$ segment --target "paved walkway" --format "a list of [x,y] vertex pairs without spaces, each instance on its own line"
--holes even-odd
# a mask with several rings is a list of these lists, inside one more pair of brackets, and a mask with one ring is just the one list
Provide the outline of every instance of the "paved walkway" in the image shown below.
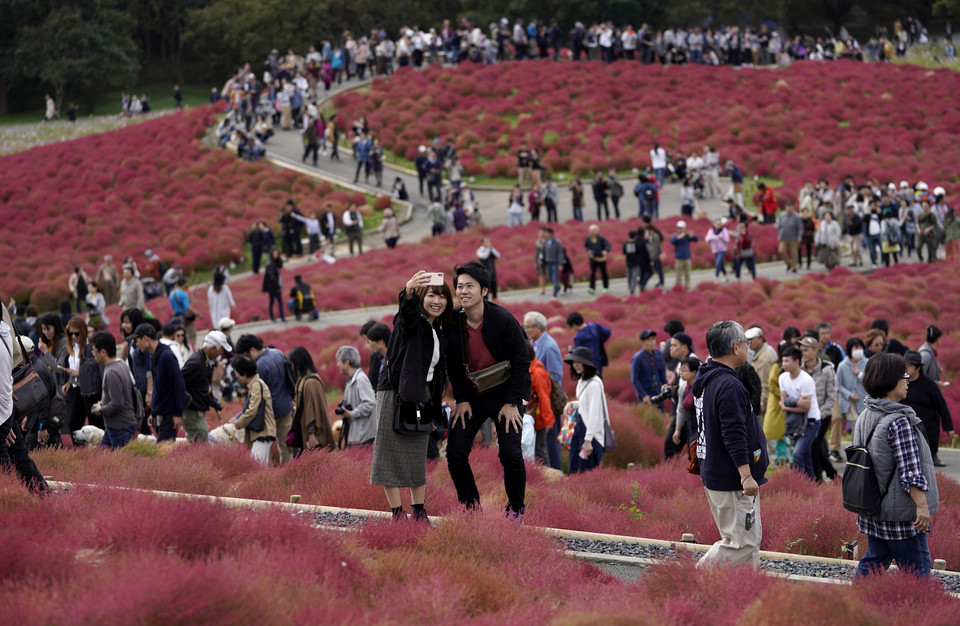
[[[385,164],[383,187],[368,184],[361,173],[358,183],[353,183],[357,168],[349,150],[341,149],[342,161],[337,162],[321,155],[317,166],[302,163],[303,146],[299,132],[278,130],[267,144],[269,157],[279,166],[294,168],[335,183],[358,188],[366,192],[388,194],[395,178],[399,176],[405,182],[413,208],[412,218],[402,226],[403,240],[414,243],[431,234],[425,215],[428,199],[419,193],[417,176],[405,170]],[[321,313],[318,321],[298,323],[316,329],[342,325],[359,325],[370,319],[391,316],[395,313],[395,305]],[[508,225],[507,207],[508,191],[482,187],[474,191],[483,212],[485,225],[491,226]],[[661,216],[679,216],[680,184],[668,183],[661,193]],[[541,295],[538,288],[510,291],[501,290],[500,301],[507,303],[549,301],[550,295]],[[778,261],[758,265],[758,276],[781,281],[797,279],[796,275],[788,273],[783,263]],[[638,203],[632,192],[636,178],[622,181],[626,194],[621,203],[621,214],[625,219],[637,214]],[[704,199],[699,202],[699,212],[711,218],[727,216],[726,204],[718,199]],[[572,203],[564,181],[557,181],[561,191],[558,212],[561,219],[572,219]],[[573,292],[564,298],[563,302],[577,303],[593,301],[598,296],[589,294],[585,283],[575,283]],[[613,240],[626,239],[626,229],[621,220],[612,219],[604,223],[604,233]],[[263,321],[243,325],[258,332],[290,328],[291,324],[274,323]],[[691,287],[714,280],[713,269],[691,272]],[[611,280],[610,294],[619,297],[628,296],[626,279]],[[596,208],[587,182],[584,213],[587,218],[596,217]],[[353,81],[334,88],[330,97],[363,84]],[[376,247],[383,245],[378,235],[365,239],[365,245]],[[672,271],[667,270],[666,287],[672,288],[675,281]],[[286,267],[294,267],[307,261],[302,259],[292,259]],[[812,273],[822,273],[823,267],[815,263]],[[338,250],[338,256],[346,256],[348,252],[344,243],[343,250]],[[727,181],[721,178],[721,187],[726,189]],[[801,269],[800,276],[812,272]],[[870,271],[870,267],[854,269]],[[236,278],[242,278],[247,274],[240,274]],[[638,160],[646,160],[643,154]]]

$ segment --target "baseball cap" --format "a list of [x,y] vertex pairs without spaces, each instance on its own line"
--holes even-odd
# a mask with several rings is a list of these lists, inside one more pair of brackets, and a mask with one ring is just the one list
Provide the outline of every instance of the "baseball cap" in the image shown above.
[[806,347],[814,349],[819,351],[819,344],[818,340],[811,337],[805,337],[801,339],[800,344],[801,347]]
[[905,353],[903,357],[906,362],[913,365],[918,367],[922,366],[922,356],[919,351],[910,350]]
[[146,323],[141,323],[136,328],[133,333],[125,338],[128,342],[139,338],[146,337],[155,340],[157,339],[156,329],[150,324]]
[[745,331],[745,337],[749,340],[760,337],[763,337],[763,331],[758,327],[752,327]]
[[676,227],[679,228],[686,228],[687,226],[686,222],[684,220],[680,220],[676,223]]
[[223,332],[217,330],[213,330],[206,335],[203,341],[203,348],[221,348],[227,352],[231,352],[232,348],[229,343],[226,336]]
[[639,336],[640,340],[645,340],[651,337],[654,337],[658,334],[654,330],[650,329],[644,329]]
[[35,346],[33,340],[26,336],[21,336],[20,339],[23,345],[24,350],[28,353],[33,353]]
[[687,333],[683,332],[678,332],[673,335],[672,338],[683,344],[687,346],[689,350],[693,351],[693,342],[691,337]]
[[236,321],[228,317],[223,317],[219,320],[218,325],[219,329],[221,330],[230,329],[236,325]]

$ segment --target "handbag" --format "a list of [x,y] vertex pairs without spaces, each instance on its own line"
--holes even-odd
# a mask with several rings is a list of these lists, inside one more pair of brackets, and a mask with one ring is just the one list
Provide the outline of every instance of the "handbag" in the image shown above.
[[[13,369],[13,385],[12,392],[14,407],[18,416],[27,416],[39,406],[42,402],[48,398],[48,393],[45,385],[34,368],[15,328],[11,328],[21,349],[22,361],[21,365]],[[3,342],[5,347],[13,360],[12,350]]]
[[558,441],[562,446],[569,447],[578,421],[578,411],[575,411],[571,416],[564,416],[564,420],[559,433],[557,437]]
[[477,396],[483,395],[507,383],[511,375],[512,365],[508,359],[472,373],[469,368],[469,351],[465,315],[460,321],[460,327],[462,347],[463,361],[467,379]]
[[615,434],[610,424],[609,415],[605,394],[601,394],[604,417],[604,444],[603,448],[605,453],[611,451],[616,448],[617,443],[616,442]]
[[881,491],[878,483],[876,474],[868,448],[869,443],[876,431],[876,424],[863,446],[848,446],[845,450],[847,464],[842,476],[842,498],[844,508],[865,517],[876,516],[880,511],[882,502],[889,488],[896,471],[892,471],[888,479],[886,487]]
[[687,450],[688,454],[687,467],[687,472],[694,475],[700,475],[700,469],[699,460],[697,456],[697,441],[693,440],[688,445]]
[[433,430],[433,411],[428,411],[428,405],[412,401],[402,400],[399,394],[397,394],[395,404],[393,419],[393,430],[398,434],[406,436],[416,436],[428,434]]

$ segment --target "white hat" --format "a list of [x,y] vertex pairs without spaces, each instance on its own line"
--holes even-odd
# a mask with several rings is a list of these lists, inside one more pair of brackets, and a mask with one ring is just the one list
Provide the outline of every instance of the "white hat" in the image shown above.
[[686,222],[684,220],[680,220],[676,223],[676,227],[679,228],[686,228],[687,226]]
[[29,353],[33,352],[35,345],[32,339],[26,336],[20,336],[20,341],[22,342],[24,350]]
[[900,188],[907,188],[910,186],[909,185],[908,181],[904,180],[901,180],[899,184]]
[[218,326],[220,330],[229,329],[236,325],[236,321],[228,317],[222,317],[219,321]]
[[752,327],[747,329],[745,333],[745,337],[749,340],[759,337],[763,337],[763,331],[758,327]]
[[928,190],[928,186],[925,182],[921,181],[916,184],[916,189],[921,191],[925,191]]
[[937,196],[945,196],[945,191],[943,187],[937,186],[933,191],[934,195]]
[[896,191],[897,188],[896,185],[892,182],[888,184],[888,189],[892,191]]
[[223,332],[216,330],[212,330],[205,337],[202,345],[204,349],[209,348],[221,348],[227,352],[231,352],[232,348]]
[[426,151],[426,147],[424,145],[420,145],[418,148],[418,152],[422,152],[421,153]]

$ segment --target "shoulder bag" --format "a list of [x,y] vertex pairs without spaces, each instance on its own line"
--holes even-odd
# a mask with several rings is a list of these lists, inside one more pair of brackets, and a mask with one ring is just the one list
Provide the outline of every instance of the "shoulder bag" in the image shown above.
[[[262,391],[263,387],[262,381],[258,381],[260,388],[261,396],[258,411],[256,417],[245,427],[251,431],[258,432],[265,430],[265,403]],[[249,403],[250,397],[248,394],[247,399],[247,406]]]
[[417,436],[429,434],[433,429],[434,415],[435,411],[430,410],[433,406],[412,401],[402,400],[398,392],[395,401],[393,420],[393,430],[398,434],[406,436]]
[[[22,357],[22,364],[12,370],[13,382],[12,392],[14,407],[18,416],[23,417],[28,415],[38,407],[49,396],[46,387],[31,363],[29,354],[25,349],[15,328],[11,325],[10,329],[19,344]],[[3,342],[5,347],[13,360],[12,350]]]
[[476,395],[481,396],[507,383],[510,377],[512,366],[509,360],[502,361],[472,373],[469,368],[469,349],[466,325],[466,315],[461,313],[460,328],[462,347],[463,364],[466,372],[466,376]]

